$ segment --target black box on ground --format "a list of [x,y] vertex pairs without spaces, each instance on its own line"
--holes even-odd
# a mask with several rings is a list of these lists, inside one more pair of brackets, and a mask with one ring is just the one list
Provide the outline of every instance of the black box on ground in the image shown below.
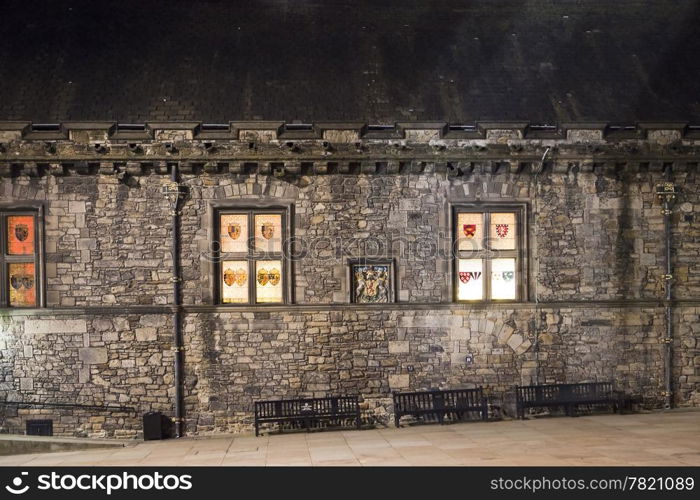
[[150,412],[143,415],[143,432],[144,440],[156,440],[171,438],[172,425],[172,421],[166,416],[159,412]]

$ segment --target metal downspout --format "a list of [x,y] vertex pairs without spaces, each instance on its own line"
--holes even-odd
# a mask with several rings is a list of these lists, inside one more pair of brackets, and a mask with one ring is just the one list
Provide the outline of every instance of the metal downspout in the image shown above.
[[666,270],[663,277],[665,292],[665,322],[666,332],[663,340],[664,346],[664,396],[666,409],[672,408],[674,404],[672,375],[673,363],[673,306],[672,302],[673,282],[672,251],[672,229],[671,224],[672,206],[676,192],[671,176],[671,168],[667,168],[665,172],[665,182],[657,187],[657,196],[661,199],[663,206],[662,212],[664,220]]
[[183,356],[182,321],[181,279],[180,250],[180,203],[185,193],[179,183],[179,165],[175,162],[171,167],[171,185],[166,188],[172,211],[171,245],[172,253],[172,261],[173,305],[174,309],[172,314],[173,328],[174,360],[174,377],[175,399],[174,404],[175,416],[174,420],[175,426],[175,437],[179,438],[184,435],[183,386]]
[[547,146],[540,161],[539,169],[536,172],[534,177],[535,193],[533,204],[533,221],[535,225],[535,243],[537,246],[536,268],[534,272],[534,290],[535,312],[536,317],[535,324],[534,341],[535,363],[535,377],[534,384],[540,384],[541,374],[540,351],[540,333],[542,329],[542,313],[539,304],[539,289],[538,285],[539,281],[540,271],[539,240],[539,233],[536,226],[539,213],[539,200],[540,196],[539,183],[539,174],[543,171],[545,161],[552,148]]

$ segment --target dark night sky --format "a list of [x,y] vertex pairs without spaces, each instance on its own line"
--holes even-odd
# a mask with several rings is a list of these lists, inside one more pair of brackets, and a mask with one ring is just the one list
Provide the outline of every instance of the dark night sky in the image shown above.
[[700,2],[693,0],[535,0],[429,1],[266,0],[190,2],[177,0],[61,1],[10,1],[5,1],[0,26],[0,120],[66,121],[73,120],[115,120],[126,122],[165,120],[192,120],[208,122],[239,120],[365,121],[375,123],[411,120],[443,120],[461,124],[479,120],[527,120],[537,123],[576,121],[687,121],[700,123],[700,37],[696,36],[700,18]]

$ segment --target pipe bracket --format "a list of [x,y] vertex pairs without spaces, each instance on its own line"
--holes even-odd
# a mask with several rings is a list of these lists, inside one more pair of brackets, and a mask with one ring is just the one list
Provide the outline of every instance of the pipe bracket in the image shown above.
[[665,182],[656,186],[656,193],[657,197],[666,201],[669,201],[674,199],[677,192],[676,187],[673,182]]

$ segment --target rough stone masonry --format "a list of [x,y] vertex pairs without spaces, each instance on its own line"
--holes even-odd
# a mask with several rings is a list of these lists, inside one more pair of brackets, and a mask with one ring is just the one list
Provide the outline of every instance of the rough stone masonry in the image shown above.
[[[613,380],[622,391],[641,396],[646,407],[663,404],[665,331],[663,278],[665,271],[663,218],[655,187],[670,177],[681,190],[673,209],[673,377],[675,405],[700,406],[700,252],[698,159],[700,138],[677,126],[640,126],[637,130],[620,132],[601,124],[538,132],[517,124],[482,124],[473,131],[454,131],[446,124],[404,124],[379,132],[351,124],[314,125],[303,131],[265,124],[232,124],[228,132],[206,132],[197,124],[152,124],[131,135],[100,124],[66,124],[54,131],[34,130],[30,124],[2,124],[0,132],[0,209],[26,205],[43,210],[45,308],[0,310],[0,396],[1,400],[121,407],[110,411],[81,408],[3,408],[2,430],[22,433],[27,418],[51,418],[56,435],[139,437],[143,412],[160,411],[173,416],[174,383],[173,364],[171,209],[163,193],[173,164],[178,163],[187,192],[181,215],[181,253],[183,301],[185,426],[186,434],[250,431],[254,400],[338,394],[360,395],[367,421],[389,423],[393,390],[484,386],[492,403],[508,415],[515,383]],[[214,208],[231,202],[255,207],[268,202],[289,206],[296,249],[292,262],[292,299],[288,305],[216,305],[213,262]],[[500,303],[455,303],[451,256],[451,206],[481,202],[524,203],[527,211],[526,287],[523,301]],[[386,304],[351,304],[348,262],[372,252],[372,256],[395,259],[397,301]]]

